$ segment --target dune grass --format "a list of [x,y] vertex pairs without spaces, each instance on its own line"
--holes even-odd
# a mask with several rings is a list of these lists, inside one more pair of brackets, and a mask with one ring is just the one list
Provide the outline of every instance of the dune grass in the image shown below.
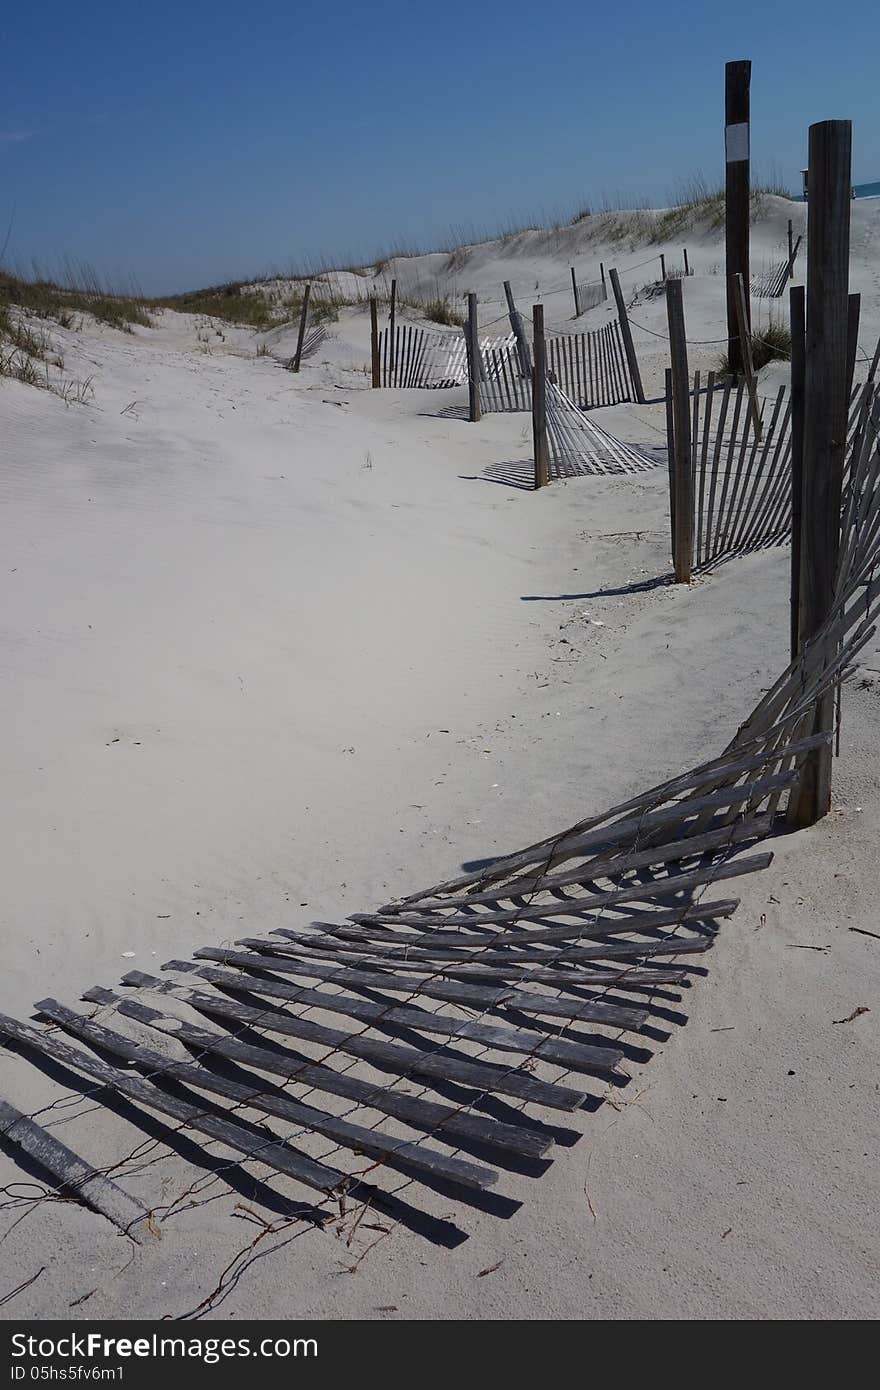
[[139,296],[112,293],[88,268],[76,268],[66,284],[38,275],[31,279],[0,269],[0,308],[24,310],[36,317],[53,320],[66,329],[74,326],[76,315],[87,313],[97,320],[119,330],[130,332],[134,324],[149,326],[152,321],[143,299]]
[[[149,301],[151,307],[215,318],[231,325],[262,331],[299,318],[303,301],[303,291],[298,288],[291,293],[273,289],[264,281],[237,281]],[[334,321],[338,318],[339,298],[318,294],[313,291],[309,305],[309,323],[316,324]]]
[[[790,329],[785,323],[771,318],[766,326],[754,328],[751,339],[753,365],[756,371],[775,360],[788,361],[791,357],[792,339]],[[715,370],[722,376],[732,376],[728,355],[723,353]]]

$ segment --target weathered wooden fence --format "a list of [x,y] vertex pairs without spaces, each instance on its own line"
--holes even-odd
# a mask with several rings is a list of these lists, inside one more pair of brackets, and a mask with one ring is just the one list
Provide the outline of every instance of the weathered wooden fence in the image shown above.
[[582,408],[587,409],[636,400],[636,396],[626,357],[619,322],[613,320],[598,330],[577,334],[547,336],[548,367],[560,388]]
[[579,408],[556,384],[548,380],[546,395],[546,418],[550,457],[549,480],[588,474],[610,474],[638,472],[656,466],[657,462],[640,451],[621,442],[590,419]]
[[[466,339],[461,332],[451,333],[436,332],[408,325],[395,325],[393,337],[390,329],[386,328],[379,333],[380,384],[385,387],[410,388],[449,388],[466,383],[468,378]],[[506,352],[515,341],[512,334],[480,340],[481,352],[485,355],[494,352]]]
[[781,262],[760,274],[751,276],[750,281],[751,293],[755,296],[761,298],[778,298],[782,296],[789,280],[794,272],[794,267],[802,238],[798,237],[793,247],[791,255]]
[[577,282],[575,286],[576,317],[606,301],[608,296],[607,285],[604,279],[594,282]]
[[[718,381],[714,372],[708,373],[703,387],[700,371],[693,376],[690,452],[694,515],[694,569],[704,571],[730,559],[765,547],[789,543],[792,528],[791,405],[785,385],[780,387],[775,398],[763,403],[760,432],[756,431],[746,382]],[[863,428],[866,406],[865,387],[856,384],[851,392],[847,436],[847,468],[858,450],[857,436]],[[667,426],[670,479],[671,526],[674,546],[675,527],[674,504],[675,437],[667,374]]]

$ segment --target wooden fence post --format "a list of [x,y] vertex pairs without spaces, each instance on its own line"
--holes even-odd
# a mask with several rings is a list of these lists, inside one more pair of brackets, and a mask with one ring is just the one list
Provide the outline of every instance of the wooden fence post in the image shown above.
[[379,341],[378,318],[378,307],[376,297],[370,297],[371,334],[371,369],[372,385],[374,389],[380,387],[381,383]]
[[477,316],[477,294],[472,292],[468,294],[468,316],[466,329],[469,394],[469,421],[478,422],[481,418],[480,380],[481,380],[479,338]]
[[749,286],[750,102],[750,60],[727,62],[725,69],[725,127],[726,173],[725,193],[728,348],[728,361],[735,376],[742,370],[743,360],[739,342],[737,301],[735,276],[741,273],[746,291],[746,322],[750,327]]
[[604,264],[600,262],[600,273],[603,290],[603,298],[607,301],[607,288]]
[[576,279],[575,267],[571,267],[571,275],[575,312],[575,317],[579,317],[581,312],[580,308],[578,287]]
[[637,403],[645,403],[645,398],[626,308],[619,281],[619,276],[616,269],[610,269],[609,276],[616,304],[625,353],[636,396]]
[[801,562],[804,408],[805,372],[805,287],[790,288],[790,325],[792,338],[790,399],[791,409],[791,476],[792,522],[790,598],[790,641],[791,661],[795,660],[800,650],[799,625]]
[[746,382],[755,435],[759,441],[762,433],[760,409],[757,396],[757,383],[753,364],[750,329],[748,323],[746,294],[742,276],[738,274],[735,278],[735,299],[737,311],[737,321],[743,370]]
[[664,283],[667,278],[666,271],[665,256],[662,252],[659,257],[661,264],[661,278]]
[[691,271],[689,263],[687,248],[683,248],[683,256],[684,272],[686,277],[691,276]]
[[672,368],[665,368],[666,433],[667,439],[667,459],[669,486],[670,531],[670,542],[673,565],[675,562],[676,535],[675,530],[675,439],[673,413]]
[[793,246],[793,223],[790,217],[787,224],[788,246],[788,259],[790,268],[789,273],[791,275],[793,268],[794,251]]
[[396,346],[396,316],[397,282],[396,278],[392,278],[391,285],[389,323],[389,349],[388,356],[389,384],[396,384],[395,378]]
[[523,378],[530,380],[531,376],[531,365],[528,344],[525,332],[522,316],[516,306],[510,282],[505,280],[504,289],[511,328],[516,340],[520,371]]
[[666,297],[671,357],[672,412],[674,447],[674,522],[675,540],[673,558],[676,583],[690,583],[693,563],[694,531],[693,479],[691,452],[690,385],[681,278],[666,281]]
[[[848,414],[847,382],[848,291],[851,179],[851,122],[838,120],[815,123],[809,133],[808,265],[807,269],[803,467],[799,641],[802,646],[816,637],[831,608],[839,552],[842,482]],[[813,824],[830,810],[832,752],[830,744],[808,753],[792,803],[793,819],[802,826]],[[831,732],[834,720],[834,691],[823,696],[817,705],[814,732]]]
[[307,283],[305,287],[301,309],[297,343],[292,369],[295,372],[299,372],[300,368],[311,290],[311,284]]
[[532,414],[534,457],[534,489],[547,485],[549,481],[549,451],[546,416],[546,388],[547,380],[546,357],[546,345],[544,333],[544,306],[536,303],[533,307],[533,354],[534,358],[532,400]]
[[860,315],[860,293],[851,293],[848,297],[847,348],[847,400],[848,406],[853,384],[858,348],[858,339]]

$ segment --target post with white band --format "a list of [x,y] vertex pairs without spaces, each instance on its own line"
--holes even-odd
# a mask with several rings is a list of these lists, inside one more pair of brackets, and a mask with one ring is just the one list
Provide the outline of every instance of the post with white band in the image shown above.
[[728,358],[732,372],[739,374],[743,369],[743,356],[738,327],[736,276],[741,274],[746,293],[746,316],[750,329],[749,210],[750,186],[750,86],[751,64],[749,60],[727,62],[725,70],[726,241],[727,322],[728,326]]

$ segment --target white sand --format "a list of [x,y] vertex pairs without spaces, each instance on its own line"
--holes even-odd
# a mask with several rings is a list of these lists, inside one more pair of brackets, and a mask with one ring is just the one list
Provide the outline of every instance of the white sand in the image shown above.
[[[723,745],[786,659],[788,551],[736,562],[689,589],[629,589],[669,570],[666,473],[560,483],[535,496],[479,478],[488,465],[530,458],[528,418],[492,417],[475,426],[438,415],[464,393],[370,392],[365,370],[368,318],[351,310],[298,379],[254,355],[255,339],[235,329],[201,352],[196,321],[166,314],[154,330],[54,332],[74,375],[94,375],[94,404],[68,408],[47,393],[0,381],[6,610],[2,632],[4,955],[0,1008],[21,1018],[47,993],[73,1003],[82,989],[236,937],[365,908],[453,873],[460,863],[512,848],[688,767]],[[878,650],[871,649],[862,681],[846,691],[835,812],[815,830],[779,841],[772,869],[742,883],[743,904],[677,1009],[690,1017],[607,1105],[573,1120],[582,1137],[539,1180],[504,1173],[500,1190],[522,1206],[506,1220],[420,1190],[412,1199],[438,1216],[454,1213],[469,1239],[442,1250],[407,1229],[360,1230],[353,1244],[298,1224],[260,1247],[275,1252],[251,1266],[216,1310],[217,1317],[868,1317],[877,1315],[878,940],[876,910]],[[220,1181],[202,1204],[164,1223],[161,1242],[136,1254],[102,1218],[69,1204],[42,1204],[0,1244],[0,1297],[42,1268],[39,1278],[2,1310],[6,1316],[173,1317],[195,1307],[254,1233]],[[578,271],[639,260],[641,250],[610,249],[585,225],[474,250],[447,284],[480,292],[487,324],[507,277],[526,311],[539,284],[565,284],[573,252]],[[697,275],[685,285],[688,332],[696,340],[724,336],[720,235],[684,236]],[[852,286],[863,294],[861,347],[871,352],[880,326],[880,201],[854,205]],[[55,1131],[92,1161],[112,1161],[144,1137],[123,1119],[94,1108]],[[0,1057],[0,1093],[29,1111],[61,1091],[20,1057]],[[627,441],[666,442],[663,405],[602,411],[600,421]],[[199,1173],[176,1155],[122,1185],[169,1202]],[[789,204],[777,203],[754,233],[756,267],[782,258]],[[665,341],[636,332],[649,397],[661,394]],[[443,256],[388,267],[414,286],[440,274]],[[633,318],[662,334],[666,310],[661,298],[633,308]],[[544,296],[550,326],[567,324],[569,289]],[[24,1180],[13,1160],[0,1152],[0,1185]],[[692,367],[710,367],[719,348],[693,348]],[[583,320],[595,327],[612,313],[602,305]],[[0,1210],[0,1236],[19,1212]]]

